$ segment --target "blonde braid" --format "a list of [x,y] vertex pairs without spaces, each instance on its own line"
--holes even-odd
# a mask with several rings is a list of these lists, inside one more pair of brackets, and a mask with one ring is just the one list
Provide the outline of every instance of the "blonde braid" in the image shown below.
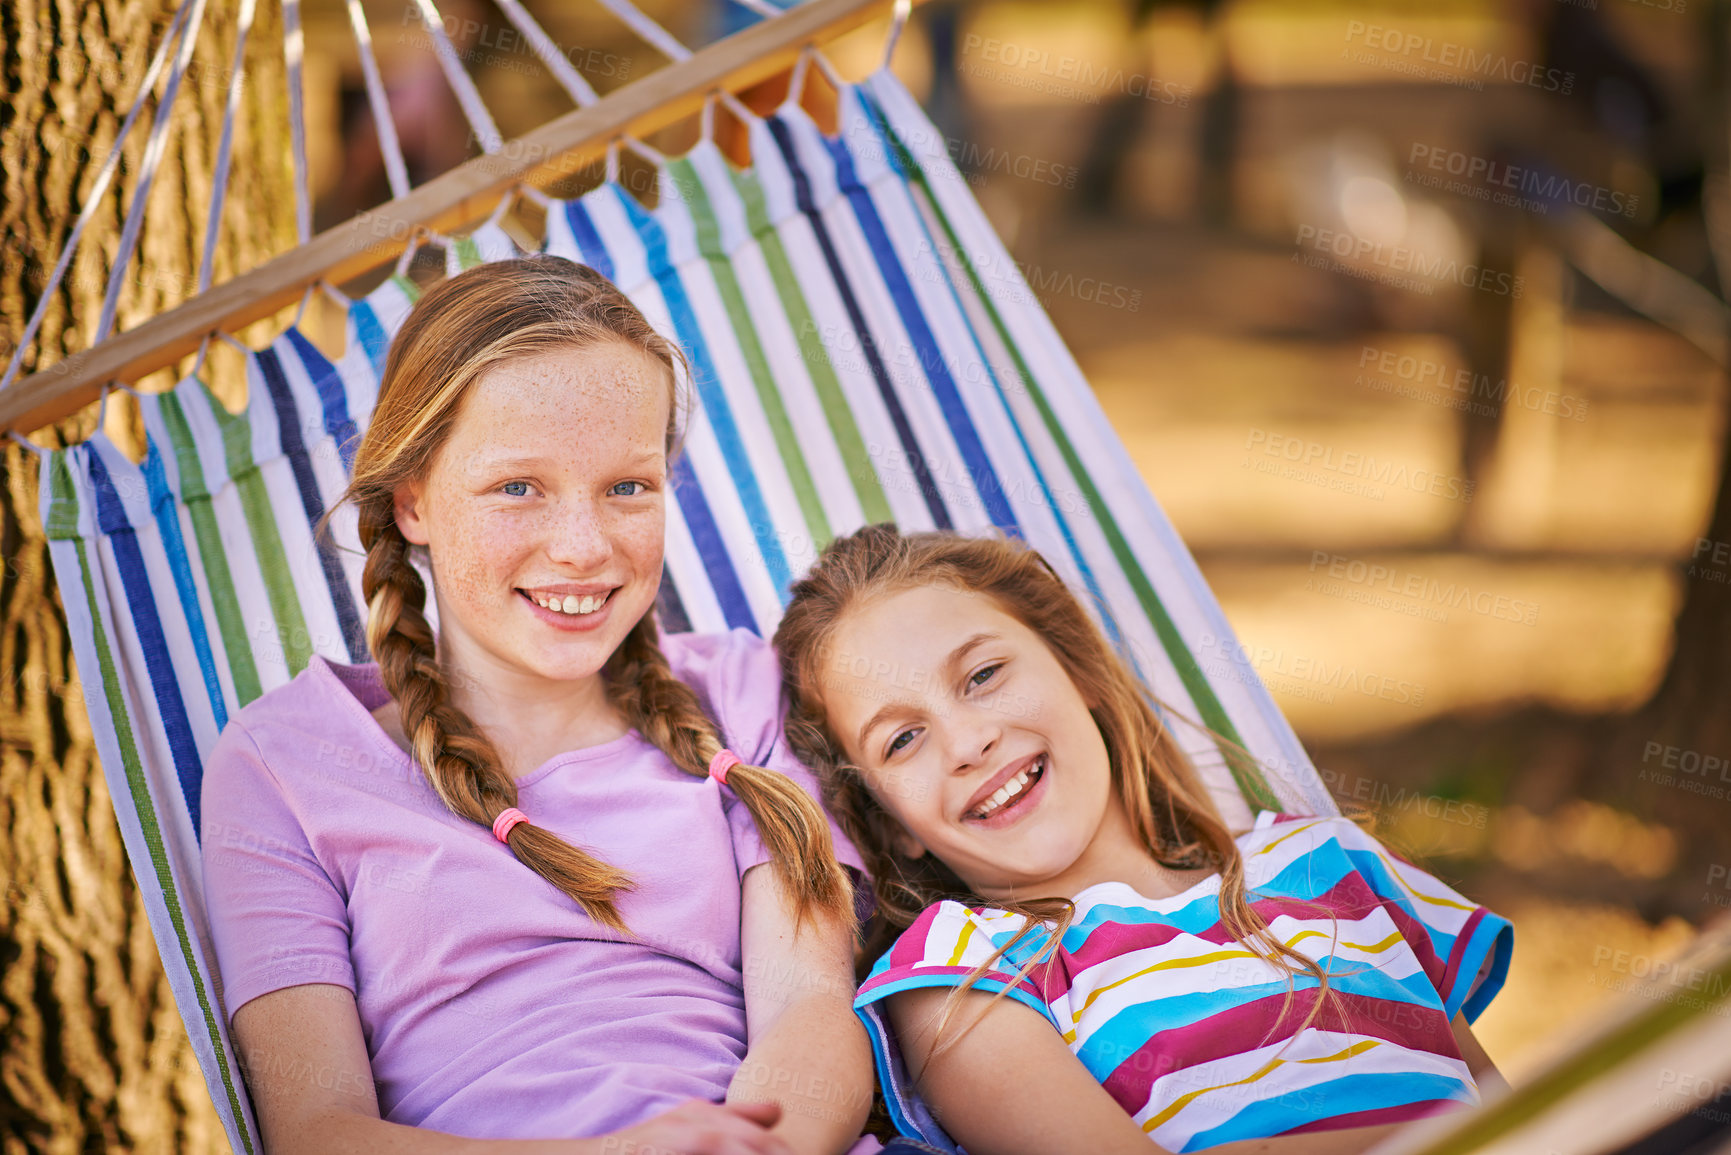
[[[449,698],[449,688],[437,661],[433,634],[425,617],[426,586],[409,559],[409,547],[389,509],[361,507],[360,536],[367,553],[361,586],[368,605],[367,637],[385,686],[399,706],[402,728],[410,740],[414,758],[446,806],[457,815],[491,829],[495,817],[517,803],[517,788],[487,736]],[[507,844],[517,859],[577,902],[592,920],[623,932],[628,931],[615,906],[615,893],[632,887],[631,877],[529,822],[519,822],[507,834]]]
[[[727,785],[747,808],[785,886],[795,902],[796,923],[814,911],[828,917],[852,919],[852,889],[847,877],[836,860],[828,822],[819,804],[786,774],[743,762],[727,771]],[[658,643],[658,631],[652,611],[641,619],[610,658],[605,671],[608,698],[625,720],[688,775],[707,777],[710,760],[727,745],[692,689],[674,675]]]

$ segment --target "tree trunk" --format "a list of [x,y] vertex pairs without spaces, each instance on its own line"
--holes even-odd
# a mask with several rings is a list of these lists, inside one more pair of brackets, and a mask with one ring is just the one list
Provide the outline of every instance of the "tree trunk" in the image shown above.
[[[1683,601],[1675,623],[1673,654],[1658,690],[1643,708],[1630,716],[1598,767],[1606,780],[1647,798],[1652,815],[1668,823],[1680,837],[1678,860],[1661,903],[1649,915],[1677,914],[1699,921],[1720,913],[1731,893],[1724,881],[1731,800],[1731,437],[1723,438],[1713,514],[1683,568]],[[1731,295],[1731,11],[1717,4],[1704,6],[1700,18],[1709,61],[1702,93],[1705,179],[1702,195],[1710,250],[1721,296]]]
[[[0,911],[0,1153],[109,1150],[149,1152],[220,1151],[227,1147],[173,1000],[125,854],[94,746],[37,512],[37,461],[9,442],[0,461],[0,542],[6,566],[0,581],[0,871],[7,899]],[[170,0],[0,0],[0,359],[12,353],[173,12]],[[212,3],[179,98],[117,318],[121,330],[192,295],[196,279],[235,33],[234,10]],[[216,252],[217,282],[294,244],[293,219],[285,209],[290,185],[279,8],[263,4],[249,42],[245,95],[236,133],[225,234]],[[28,374],[88,345],[154,113],[148,104],[124,146],[120,168],[22,366]],[[137,451],[142,440],[134,408],[115,402],[107,424],[121,448]],[[50,445],[79,439],[95,428],[95,413],[88,411],[34,438]]]

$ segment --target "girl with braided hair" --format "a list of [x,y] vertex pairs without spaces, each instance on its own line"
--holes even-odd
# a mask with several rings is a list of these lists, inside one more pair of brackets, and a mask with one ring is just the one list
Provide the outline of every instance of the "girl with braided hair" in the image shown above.
[[754,1155],[876,1150],[859,1132],[872,1098],[867,1037],[850,1011],[855,914],[847,866],[861,861],[814,800],[815,784],[780,740],[779,670],[768,644],[747,633],[659,638],[653,611],[662,571],[664,521],[681,413],[680,355],[615,287],[591,269],[555,256],[484,263],[428,290],[395,337],[346,498],[358,515],[372,666],[314,660],[296,678],[245,707],[224,730],[203,779],[205,886],[224,995],[269,1152],[643,1151]]

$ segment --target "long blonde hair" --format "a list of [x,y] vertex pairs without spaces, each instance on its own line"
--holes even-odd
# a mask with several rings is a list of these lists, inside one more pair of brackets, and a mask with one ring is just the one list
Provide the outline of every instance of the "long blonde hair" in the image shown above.
[[[422,478],[454,428],[463,400],[485,372],[505,362],[547,352],[623,340],[664,365],[673,401],[664,445],[670,458],[676,451],[686,403],[676,366],[684,365],[681,351],[655,331],[625,295],[593,269],[562,257],[542,255],[481,264],[434,286],[421,297],[391,344],[373,420],[360,444],[345,499],[356,507],[365,562],[361,587],[368,607],[367,638],[385,686],[397,703],[414,758],[451,812],[485,827],[517,801],[517,789],[488,736],[453,702],[425,613],[426,591],[395,518],[395,495],[399,487]],[[694,692],[673,674],[659,646],[653,609],[636,623],[602,669],[607,698],[622,717],[685,773],[701,778],[725,743]],[[835,858],[827,821],[815,801],[785,774],[741,764],[728,771],[727,785],[748,808],[801,919],[813,911],[851,918],[851,887]],[[628,875],[532,822],[512,827],[507,843],[518,860],[576,901],[595,921],[626,932],[615,897],[633,884]]]
[[933,532],[903,534],[888,524],[871,526],[832,541],[806,577],[797,583],[775,638],[791,706],[785,729],[791,748],[821,781],[826,805],[861,853],[872,879],[881,924],[872,928],[865,962],[877,956],[930,905],[947,898],[1026,914],[1030,924],[970,976],[969,984],[1033,930],[1034,920],[1057,923],[1021,971],[1026,974],[1055,950],[1075,910],[1065,897],[1012,902],[983,900],[933,854],[912,858],[896,849],[898,822],[869,791],[828,725],[822,689],[834,631],[851,610],[868,600],[917,587],[938,586],[981,593],[1043,640],[1087,702],[1107,748],[1113,786],[1143,846],[1160,864],[1177,869],[1211,868],[1220,874],[1221,921],[1246,948],[1287,972],[1289,982],[1302,972],[1317,978],[1321,993],[1310,1017],[1328,996],[1328,976],[1316,962],[1280,940],[1247,901],[1242,855],[1194,768],[1152,705],[1147,693],[1066,585],[1037,552],[1018,542]]

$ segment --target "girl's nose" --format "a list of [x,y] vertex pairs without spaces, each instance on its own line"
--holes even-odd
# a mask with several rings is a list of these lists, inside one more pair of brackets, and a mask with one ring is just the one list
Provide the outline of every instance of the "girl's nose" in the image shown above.
[[546,550],[550,560],[571,566],[581,571],[595,570],[606,563],[612,552],[612,543],[605,523],[591,502],[583,502],[561,507],[550,521]]
[[991,711],[965,707],[955,707],[947,725],[950,759],[953,769],[959,772],[976,767],[994,751],[1001,734],[1000,721]]

